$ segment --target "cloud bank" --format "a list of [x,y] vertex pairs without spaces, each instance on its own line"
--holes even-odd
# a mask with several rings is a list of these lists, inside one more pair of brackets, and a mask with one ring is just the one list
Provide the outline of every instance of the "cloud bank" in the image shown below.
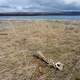
[[80,5],[80,0],[65,0],[63,1],[67,4],[72,4],[73,3],[75,5]]
[[34,11],[49,11],[62,10],[80,10],[80,0],[0,0],[0,11],[3,11],[1,12],[6,11],[4,12],[9,11],[31,11],[29,12]]

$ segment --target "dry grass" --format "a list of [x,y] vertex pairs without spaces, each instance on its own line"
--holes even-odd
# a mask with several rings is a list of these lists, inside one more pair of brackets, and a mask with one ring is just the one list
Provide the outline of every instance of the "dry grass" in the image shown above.
[[[0,21],[0,80],[80,80],[80,21],[36,21],[36,20],[31,21],[27,20],[29,21]],[[49,67],[39,60],[34,58],[33,57],[32,55],[34,51],[36,51],[38,50],[42,51],[47,58],[50,58],[54,60],[55,61],[60,61],[65,64],[64,69],[62,72],[61,72]]]

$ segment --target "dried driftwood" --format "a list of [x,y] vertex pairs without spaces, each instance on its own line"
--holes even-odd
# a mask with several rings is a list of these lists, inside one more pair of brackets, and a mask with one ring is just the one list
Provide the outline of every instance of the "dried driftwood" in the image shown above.
[[48,64],[50,66],[54,67],[56,69],[61,70],[59,71],[63,70],[63,64],[61,62],[57,62],[55,63],[52,59],[48,59],[44,56],[42,52],[38,51],[32,55],[34,56]]

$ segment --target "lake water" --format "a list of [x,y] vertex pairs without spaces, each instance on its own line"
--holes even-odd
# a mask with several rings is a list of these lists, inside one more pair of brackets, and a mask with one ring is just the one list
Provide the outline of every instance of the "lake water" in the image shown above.
[[80,16],[0,16],[0,20],[26,20],[31,19],[32,20],[37,19],[41,19],[50,20],[48,19],[53,20],[80,20]]

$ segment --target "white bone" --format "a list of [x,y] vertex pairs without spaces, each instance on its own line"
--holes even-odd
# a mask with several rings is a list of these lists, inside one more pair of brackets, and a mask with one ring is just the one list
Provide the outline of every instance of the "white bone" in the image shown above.
[[49,59],[44,56],[42,52],[38,51],[37,52],[35,55],[36,56],[48,63],[49,66],[52,66],[57,69],[61,71],[62,69],[63,71],[63,64],[60,62],[55,63],[52,59]]

